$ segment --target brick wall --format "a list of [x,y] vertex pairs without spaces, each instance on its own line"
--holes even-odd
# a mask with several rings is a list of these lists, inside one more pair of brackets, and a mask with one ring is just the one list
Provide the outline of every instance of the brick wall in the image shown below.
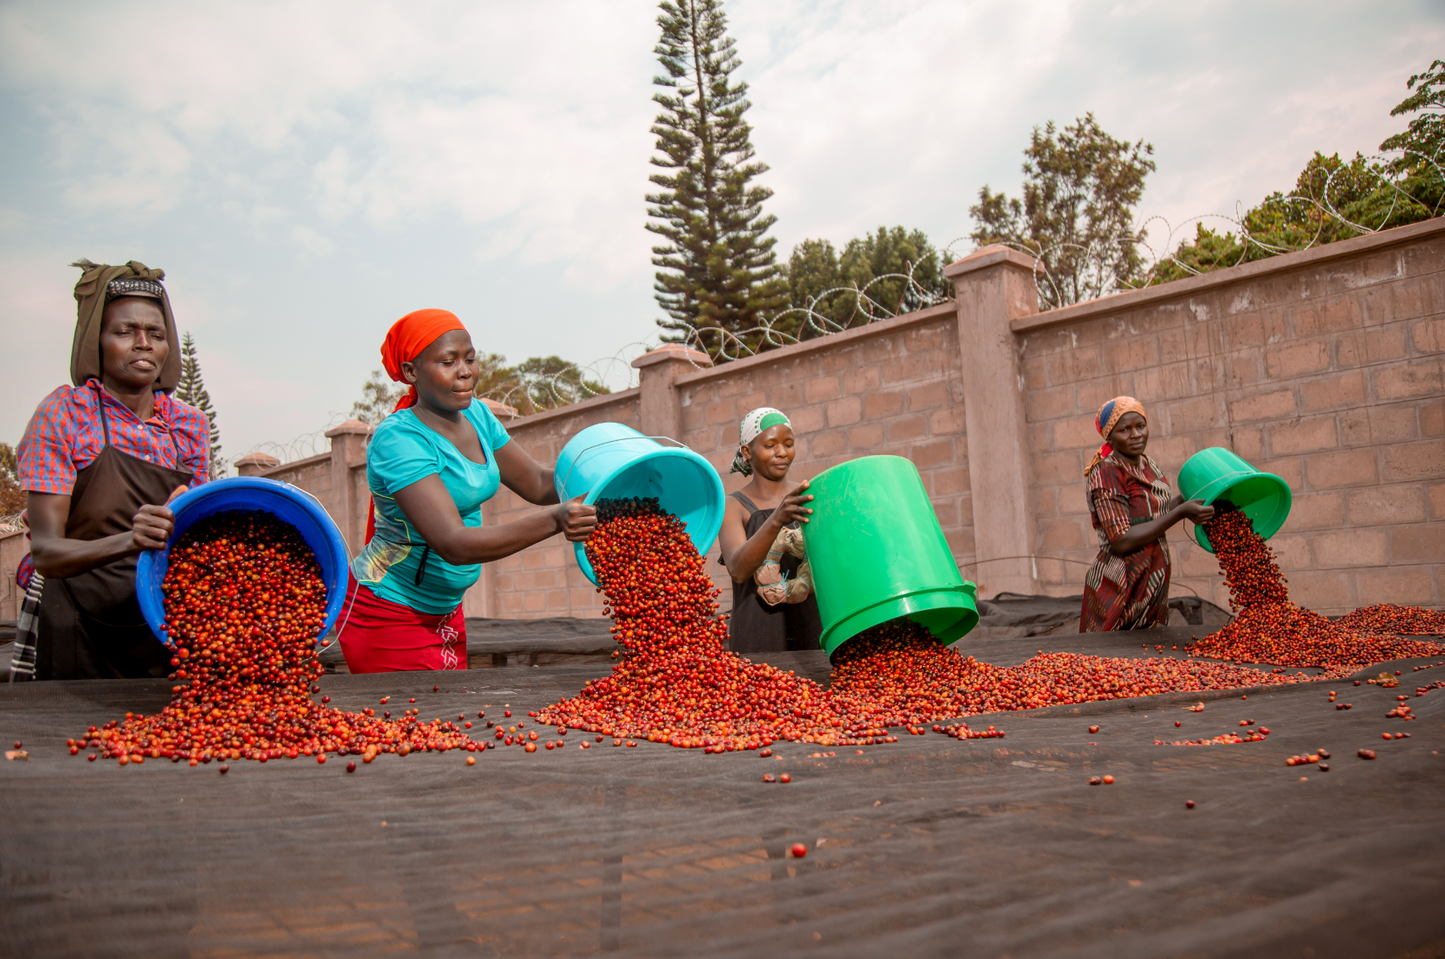
[[[1123,393],[1140,398],[1151,416],[1150,454],[1173,478],[1189,455],[1209,445],[1230,448],[1255,466],[1285,478],[1295,501],[1285,528],[1271,541],[1298,603],[1327,613],[1377,602],[1445,605],[1445,410],[1442,406],[1442,356],[1445,352],[1445,232],[1433,221],[1016,321],[1033,480],[1030,492],[1042,586],[1055,593],[1076,592],[1094,548],[1081,473],[1099,443],[1091,417],[1104,400]],[[1178,594],[1189,590],[1227,606],[1216,561],[1179,527],[1170,535]]]

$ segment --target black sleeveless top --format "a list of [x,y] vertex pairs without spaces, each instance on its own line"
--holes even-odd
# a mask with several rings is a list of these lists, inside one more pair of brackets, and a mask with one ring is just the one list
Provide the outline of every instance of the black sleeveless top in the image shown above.
[[[729,622],[729,649],[739,653],[756,653],[795,650],[816,650],[820,648],[821,620],[815,597],[811,595],[802,603],[769,605],[759,597],[757,584],[751,576],[742,582],[733,581],[733,609]],[[759,509],[750,499],[738,491],[731,496],[750,512],[744,530],[750,539],[772,515],[773,509]],[[791,576],[803,561],[785,553],[780,562],[781,568]],[[798,528],[795,521],[790,527]]]

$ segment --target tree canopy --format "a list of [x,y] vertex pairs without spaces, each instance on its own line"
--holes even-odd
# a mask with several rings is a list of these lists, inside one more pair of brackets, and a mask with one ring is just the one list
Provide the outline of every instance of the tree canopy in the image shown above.
[[942,275],[942,256],[922,231],[880,226],[876,232],[846,242],[840,255],[828,239],[806,239],[794,247],[787,270],[791,308],[781,313],[772,328],[801,340],[921,308],[952,296],[952,285]]
[[1445,183],[1441,171],[1445,145],[1445,61],[1435,60],[1428,71],[1411,76],[1406,85],[1413,93],[1391,111],[1392,116],[1417,113],[1404,130],[1383,141],[1381,150],[1399,151],[1399,156],[1373,161],[1358,153],[1350,160],[1317,152],[1306,163],[1290,193],[1275,191],[1240,217],[1238,232],[1217,231],[1197,223],[1195,235],[1183,242],[1151,271],[1149,283],[1164,282],[1435,217],[1445,210]]
[[1035,256],[1043,267],[1037,283],[1043,307],[1055,308],[1097,297],[1139,280],[1145,272],[1134,225],[1134,209],[1142,196],[1146,177],[1155,170],[1152,145],[1140,140],[1134,143],[1113,138],[1100,127],[1091,112],[1059,131],[1052,121],[1033,130],[1022,168],[1025,175],[1021,199],[992,192],[987,184],[980,189],[978,203],[968,210],[976,225],[970,236],[979,246],[1001,243]]
[[776,219],[761,208],[773,191],[752,181],[768,168],[756,160],[745,115],[747,84],[731,79],[740,64],[734,40],[728,35],[721,0],[662,0],[658,22],[662,34],[654,50],[666,72],[652,81],[660,89],[652,98],[662,108],[652,126],[657,152],[650,162],[661,170],[648,177],[660,190],[646,195],[649,230],[664,241],[652,248],[656,299],[668,317],[657,321],[668,340],[688,340],[720,360],[726,358],[729,337],[740,337],[749,348],[757,348],[762,337],[748,332],[788,305],[787,281],[774,253],[775,239],[766,235]]
[[[556,356],[528,358],[515,366],[508,365],[504,355],[496,353],[478,354],[479,375],[473,393],[478,398],[494,400],[513,407],[524,415],[569,404],[610,391],[606,386],[590,378],[576,364]],[[392,382],[379,369],[372,371],[362,389],[362,397],[352,405],[351,416],[374,427],[390,414],[407,389],[406,385]]]
[[18,477],[18,460],[15,448],[5,443],[0,443],[0,516],[8,516],[19,513],[26,508],[26,494],[20,484]]
[[173,394],[176,398],[198,409],[206,415],[209,426],[210,460],[211,479],[219,478],[225,471],[228,462],[220,455],[221,449],[220,436],[217,424],[217,415],[204,384],[193,335],[188,332],[183,335],[181,346],[181,375]]

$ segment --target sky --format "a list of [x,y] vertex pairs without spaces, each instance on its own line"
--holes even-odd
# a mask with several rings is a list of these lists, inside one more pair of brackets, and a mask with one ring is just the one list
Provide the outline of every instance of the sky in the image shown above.
[[[37,402],[67,379],[78,257],[163,267],[179,326],[194,335],[228,459],[260,447],[300,456],[358,399],[388,325],[411,309],[440,306],[460,315],[479,348],[511,359],[557,354],[628,386],[626,360],[657,339],[644,195],[649,191],[657,9],[652,2],[448,2],[54,3],[5,0],[0,6],[0,327],[7,365],[0,379],[0,441],[17,442]],[[1437,2],[1230,2],[903,0],[725,0],[752,106],[748,113],[781,257],[805,237],[843,242],[885,224],[921,230],[960,257],[971,250],[969,208],[982,185],[1017,193],[1021,152],[1034,125],[1069,122],[1089,111],[1114,137],[1151,142],[1157,164],[1137,213],[1158,246],[1192,216],[1233,213],[1290,186],[1313,151],[1370,154],[1405,122],[1388,114],[1407,94],[1405,80],[1445,53],[1445,5]]]

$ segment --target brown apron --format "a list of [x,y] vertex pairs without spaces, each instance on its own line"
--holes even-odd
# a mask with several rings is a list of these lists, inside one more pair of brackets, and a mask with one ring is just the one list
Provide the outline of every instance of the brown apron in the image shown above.
[[[170,654],[145,623],[135,593],[137,555],[131,555],[84,573],[62,579],[47,578],[41,599],[36,647],[35,679],[40,680],[164,677],[169,671]],[[168,468],[118,450],[111,443],[103,396],[99,405],[105,443],[97,459],[78,473],[72,494],[65,538],[88,541],[130,531],[137,511],[144,505],[163,505],[175,488],[193,483],[191,471]],[[173,431],[169,433],[178,464],[181,456]]]

